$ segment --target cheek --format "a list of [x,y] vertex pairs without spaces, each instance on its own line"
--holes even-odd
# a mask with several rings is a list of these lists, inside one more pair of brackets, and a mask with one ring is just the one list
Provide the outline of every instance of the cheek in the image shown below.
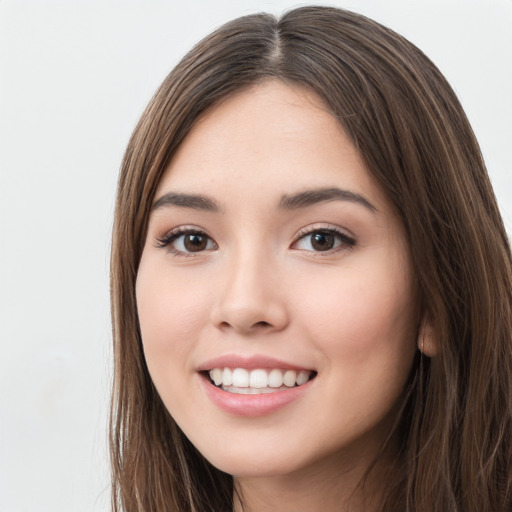
[[352,362],[370,362],[373,355],[378,356],[383,363],[389,358],[403,359],[404,353],[410,355],[415,350],[416,312],[413,289],[404,269],[391,269],[363,266],[363,268],[352,268],[342,272],[333,272],[332,277],[310,282],[308,292],[300,295],[302,300],[298,303],[303,326],[319,349],[332,357],[346,358]]
[[[205,302],[208,294],[190,284],[190,279],[184,279],[168,271],[165,265],[152,264],[143,258],[138,273],[136,287],[137,307],[145,360],[152,380],[167,410],[171,411],[175,420],[179,422],[190,415],[190,411],[200,410],[200,406],[197,402],[197,394],[190,392],[190,376],[195,374],[191,357],[196,347],[196,341],[204,323],[203,318],[208,308]],[[199,425],[203,419],[196,416],[195,420]]]
[[[138,274],[136,286],[137,307],[144,350],[149,368],[164,371],[163,365],[183,364],[185,357],[193,348],[192,340],[196,338],[198,329],[204,324],[201,320],[208,309],[204,303],[207,296],[200,289],[192,287],[189,279],[180,278],[178,274],[170,275],[162,266],[152,265],[142,259]],[[152,376],[158,378],[152,371]]]
[[319,282],[311,282],[308,293],[301,296],[310,298],[297,302],[301,324],[300,328],[316,351],[321,364],[325,404],[313,412],[316,417],[322,418],[326,437],[336,440],[342,436],[368,430],[382,421],[398,402],[410,373],[415,352],[416,312],[413,289],[403,271],[384,272],[366,267],[363,271],[333,275],[331,279],[323,279]]

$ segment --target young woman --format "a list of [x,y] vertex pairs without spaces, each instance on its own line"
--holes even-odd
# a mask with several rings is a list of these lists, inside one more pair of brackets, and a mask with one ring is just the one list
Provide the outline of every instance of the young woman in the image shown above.
[[198,44],[168,76],[144,112],[126,151],[119,183],[112,251],[112,301],[115,353],[115,377],[111,429],[114,511],[199,511],[504,512],[512,509],[512,431],[511,258],[507,239],[477,143],[457,98],[435,66],[414,46],[390,30],[362,16],[334,8],[308,7],[287,12],[279,21],[268,15],[253,15],[230,22]]

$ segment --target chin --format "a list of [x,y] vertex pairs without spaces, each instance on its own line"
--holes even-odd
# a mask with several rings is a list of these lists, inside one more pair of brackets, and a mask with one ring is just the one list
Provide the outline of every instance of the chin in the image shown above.
[[[203,454],[208,461],[216,468],[235,477],[265,477],[280,476],[292,473],[299,469],[300,465],[299,461],[284,460],[282,456],[277,454],[271,450],[268,454],[263,454],[261,449],[256,453],[241,453]],[[237,447],[233,447],[235,451]]]

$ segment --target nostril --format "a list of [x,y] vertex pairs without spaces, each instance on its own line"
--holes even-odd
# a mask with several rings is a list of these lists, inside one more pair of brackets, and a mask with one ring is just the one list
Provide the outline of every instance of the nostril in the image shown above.
[[249,323],[247,328],[243,326],[236,324],[235,322],[231,323],[227,321],[224,321],[219,324],[219,328],[223,329],[234,328],[238,330],[250,332],[248,331],[258,331],[264,329],[268,329],[272,327],[272,323],[265,321],[259,321],[252,324]]
[[265,321],[260,321],[256,323],[255,322],[254,327],[269,327],[270,325],[271,324]]

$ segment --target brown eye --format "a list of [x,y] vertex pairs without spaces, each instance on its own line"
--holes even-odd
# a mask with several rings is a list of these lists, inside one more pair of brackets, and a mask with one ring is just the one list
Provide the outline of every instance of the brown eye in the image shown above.
[[335,229],[316,229],[306,233],[297,240],[292,246],[292,248],[312,252],[322,252],[335,251],[339,249],[354,247],[356,243],[355,240],[344,233]]
[[207,247],[208,242],[208,238],[204,235],[197,233],[192,233],[190,234],[184,235],[183,244],[187,252],[197,252],[205,250]]
[[311,237],[311,244],[312,248],[316,251],[326,251],[334,248],[336,240],[333,234],[326,232],[317,232],[310,235]]
[[157,239],[157,246],[162,248],[167,247],[175,256],[186,255],[190,255],[194,253],[198,253],[217,249],[216,243],[206,234],[200,231],[189,229],[180,229],[178,230],[167,234],[161,238]]

